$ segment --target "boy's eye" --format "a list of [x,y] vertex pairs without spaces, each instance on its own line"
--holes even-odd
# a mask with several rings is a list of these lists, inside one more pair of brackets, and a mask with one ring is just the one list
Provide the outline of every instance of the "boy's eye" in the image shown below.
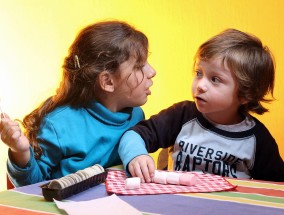
[[197,77],[202,77],[202,72],[198,70],[195,71]]
[[211,79],[213,83],[220,83],[220,79],[217,77],[212,77],[212,79]]

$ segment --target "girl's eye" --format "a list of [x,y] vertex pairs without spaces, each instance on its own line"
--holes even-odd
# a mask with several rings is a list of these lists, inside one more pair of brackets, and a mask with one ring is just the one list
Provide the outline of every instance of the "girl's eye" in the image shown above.
[[145,65],[138,65],[134,67],[134,70],[143,71]]

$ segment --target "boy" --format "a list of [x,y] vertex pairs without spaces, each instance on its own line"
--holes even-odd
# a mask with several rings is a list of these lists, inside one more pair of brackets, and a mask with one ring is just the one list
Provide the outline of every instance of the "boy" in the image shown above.
[[264,125],[248,113],[262,114],[268,111],[261,103],[271,101],[264,97],[269,94],[273,95],[275,68],[272,56],[268,48],[263,46],[261,41],[255,36],[233,29],[228,29],[213,37],[199,47],[194,61],[195,75],[192,86],[193,101],[184,101],[173,105],[147,120],[141,122],[124,134],[120,142],[119,153],[125,167],[132,176],[140,177],[143,182],[151,182],[155,169],[154,162],[147,152],[154,152],[160,148],[172,147],[172,164],[169,169],[177,171],[202,171],[227,177],[240,178],[250,178],[275,181],[284,181],[284,163],[280,156],[276,142]]

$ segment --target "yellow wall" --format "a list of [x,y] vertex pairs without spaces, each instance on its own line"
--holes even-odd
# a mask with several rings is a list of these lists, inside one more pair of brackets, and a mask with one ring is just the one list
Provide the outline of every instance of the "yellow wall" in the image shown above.
[[[284,1],[280,0],[267,1],[263,0],[239,0],[235,1],[221,0],[139,0],[135,1],[131,0],[0,0],[0,95],[4,110],[14,118],[21,118],[35,108],[44,98],[53,93],[59,82],[62,61],[70,45],[79,29],[98,20],[111,19],[119,19],[129,22],[146,33],[149,39],[151,53],[149,61],[157,70],[157,75],[154,79],[154,84],[149,102],[143,107],[147,117],[178,101],[191,98],[190,88],[191,78],[192,58],[198,46],[207,39],[224,29],[230,27],[253,33],[261,38],[272,50],[276,58],[277,68],[275,91],[275,96],[277,100],[270,105],[270,112],[258,118],[265,123],[277,141],[283,157],[284,157],[284,134],[282,124],[284,120],[284,92],[284,61]],[[0,190],[5,189],[5,163],[7,156],[7,147],[0,143]]]

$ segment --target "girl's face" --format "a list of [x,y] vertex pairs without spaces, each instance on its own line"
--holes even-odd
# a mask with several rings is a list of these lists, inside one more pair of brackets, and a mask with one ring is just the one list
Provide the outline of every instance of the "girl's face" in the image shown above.
[[230,69],[224,64],[220,58],[215,58],[208,61],[204,61],[197,59],[195,66],[195,76],[192,85],[192,92],[194,100],[199,111],[203,113],[205,117],[214,122],[220,124],[235,124],[240,122],[242,118],[238,110],[240,106],[244,101],[238,97],[238,88],[236,79],[234,75]]
[[135,65],[136,61],[135,58],[131,58],[125,62],[120,65],[119,70],[120,74],[118,79],[116,82],[116,89],[114,92],[116,95],[118,107],[118,110],[128,107],[133,107],[140,106],[146,103],[147,99],[147,96],[151,94],[150,88],[153,84],[152,78],[156,75],[156,72],[147,61],[142,68],[136,68]]

